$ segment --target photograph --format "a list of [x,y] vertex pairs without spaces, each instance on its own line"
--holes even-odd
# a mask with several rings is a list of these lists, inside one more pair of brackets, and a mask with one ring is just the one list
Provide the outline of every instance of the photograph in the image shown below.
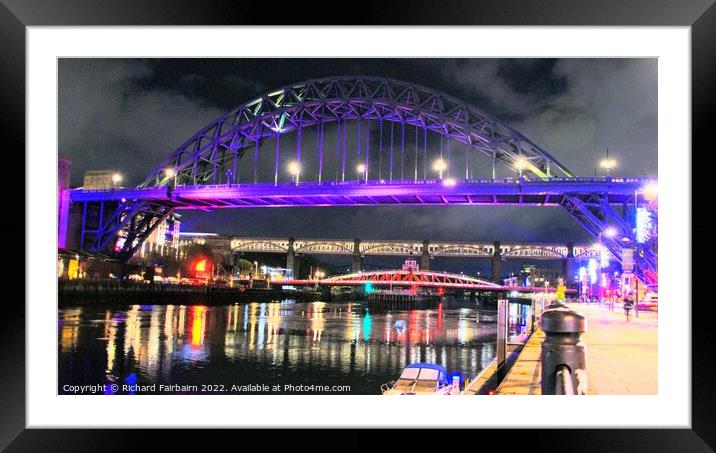
[[330,57],[178,58],[58,57],[57,62],[57,396],[140,395],[425,395],[498,397],[502,395],[658,395],[658,93],[658,58],[406,58]]

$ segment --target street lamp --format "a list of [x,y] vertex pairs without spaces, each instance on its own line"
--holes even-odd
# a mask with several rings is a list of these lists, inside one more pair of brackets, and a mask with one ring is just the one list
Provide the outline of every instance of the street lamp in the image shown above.
[[289,173],[291,174],[293,178],[293,182],[297,185],[299,181],[300,169],[300,165],[299,163],[295,161],[291,161],[288,166]]
[[442,181],[443,177],[443,173],[447,168],[447,164],[442,158],[438,158],[433,164],[433,169],[439,173],[439,177]]
[[519,177],[522,178],[523,176],[523,170],[524,170],[528,167],[528,163],[526,159],[522,157],[518,157],[515,161],[514,164],[515,168],[519,171]]
[[610,173],[610,170],[616,167],[618,162],[614,159],[609,157],[609,151],[607,147],[606,154],[606,158],[601,160],[599,163],[600,168],[606,170],[606,173],[608,177]]
[[658,196],[658,187],[657,183],[651,183],[646,185],[642,188],[642,192],[643,192],[646,199],[650,201],[656,200]]
[[164,169],[165,174],[168,179],[173,180],[173,186],[176,186],[176,182],[177,174],[178,174],[175,168],[171,167]]
[[356,170],[359,176],[359,180],[363,177],[367,183],[367,168],[365,164],[361,163],[357,165]]
[[599,241],[595,248],[599,249],[599,264],[600,269],[608,268],[609,264],[609,251],[603,244],[602,240],[602,236],[611,239],[615,238],[619,234],[616,228],[612,226],[608,226],[601,231],[600,232],[598,238]]
[[115,186],[121,183],[122,179],[123,179],[121,174],[119,173],[114,173],[112,176],[112,181]]
[[612,226],[607,226],[602,232],[604,236],[610,239],[616,237],[618,232],[616,228]]
[[258,262],[256,261],[254,261],[255,269],[254,279],[255,278],[258,276]]

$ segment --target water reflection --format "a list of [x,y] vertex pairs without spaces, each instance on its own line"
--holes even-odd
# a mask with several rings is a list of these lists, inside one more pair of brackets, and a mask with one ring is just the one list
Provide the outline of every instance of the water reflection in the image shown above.
[[[122,309],[88,308],[67,308],[59,312],[59,362],[60,386],[134,381],[140,384],[269,384],[292,384],[351,385],[351,393],[377,394],[381,384],[395,378],[405,364],[419,361],[437,363],[472,378],[495,357],[495,311],[481,311],[474,307],[453,307],[441,304],[437,309],[376,311],[361,303],[299,303],[284,301],[272,303],[251,303],[217,307],[195,306],[132,306]],[[514,320],[513,333],[519,333],[529,313],[520,308],[510,314]]]

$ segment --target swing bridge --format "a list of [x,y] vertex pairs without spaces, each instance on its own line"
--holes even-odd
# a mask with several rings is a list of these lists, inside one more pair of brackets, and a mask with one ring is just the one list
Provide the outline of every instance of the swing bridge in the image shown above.
[[[633,251],[634,271],[645,281],[656,279],[657,259],[656,240],[646,241],[636,236],[637,207],[650,209],[656,219],[656,202],[652,192],[657,180],[643,178],[577,177],[549,153],[518,132],[478,108],[449,95],[412,83],[375,77],[354,76],[315,79],[270,91],[221,115],[172,152],[138,186],[95,190],[73,189],[65,191],[60,200],[60,248],[73,233],[82,251],[108,254],[123,260],[129,259],[156,228],[176,211],[246,208],[395,205],[464,206],[560,206],[621,262],[624,248]],[[73,208],[82,213],[77,232],[71,231],[63,214]]]

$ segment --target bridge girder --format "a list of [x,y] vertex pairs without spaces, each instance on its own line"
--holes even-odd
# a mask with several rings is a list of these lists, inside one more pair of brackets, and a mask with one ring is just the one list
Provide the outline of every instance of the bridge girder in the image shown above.
[[[503,258],[563,259],[568,257],[568,246],[559,244],[515,244],[505,243],[500,245],[500,253]],[[430,256],[439,257],[464,257],[489,258],[494,255],[495,248],[493,243],[472,243],[442,242],[438,241],[429,243],[428,251]],[[363,240],[360,244],[360,254],[366,256],[413,256],[417,257],[421,255],[423,245],[422,241],[385,241]],[[354,255],[354,240],[304,239],[297,238],[294,243],[295,252],[310,254],[327,254]],[[233,238],[229,244],[233,252],[284,253],[288,250],[287,240],[266,238]],[[588,245],[574,245],[575,257],[599,257],[599,251]]]
[[[150,173],[140,187],[166,185],[172,182],[179,184],[213,184],[232,181],[225,172],[230,171],[234,178],[237,173],[236,168],[245,152],[253,146],[258,150],[265,139],[297,131],[320,124],[344,120],[371,120],[388,121],[418,126],[465,144],[480,152],[490,156],[517,172],[515,164],[518,158],[524,166],[522,173],[539,177],[558,175],[569,177],[574,176],[550,154],[504,123],[475,107],[449,95],[420,85],[391,79],[361,76],[316,79],[294,84],[266,93],[231,110],[204,127],[175,150]],[[171,167],[176,171],[176,176],[166,176],[165,169]]]

